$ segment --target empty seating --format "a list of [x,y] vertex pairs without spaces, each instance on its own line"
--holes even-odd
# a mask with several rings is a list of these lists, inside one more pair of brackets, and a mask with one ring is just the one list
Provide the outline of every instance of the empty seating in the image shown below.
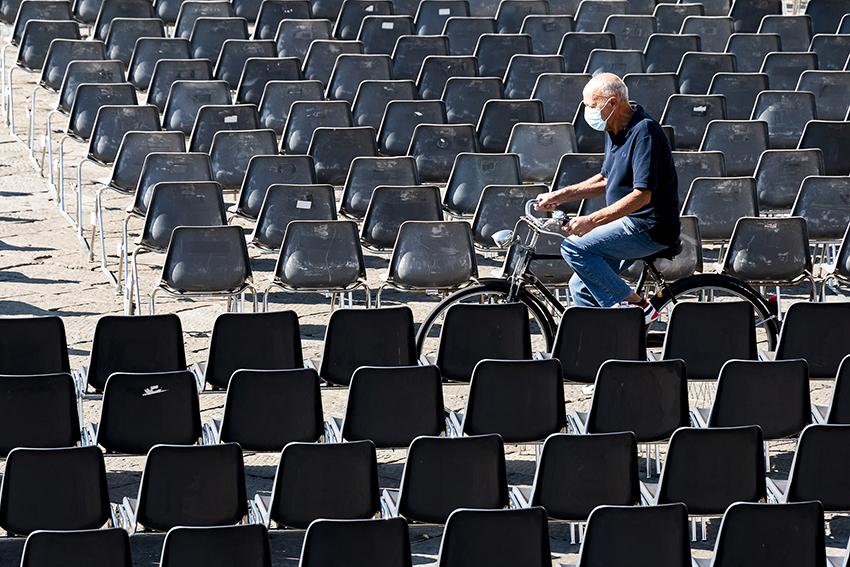
[[708,94],[721,94],[726,97],[727,109],[727,119],[732,120],[747,120],[751,117],[756,100],[760,92],[768,90],[768,75],[758,73],[727,73],[721,72],[714,75],[708,89]]
[[288,225],[293,221],[337,221],[335,196],[333,186],[324,184],[305,184],[272,184],[264,189],[257,189],[255,198],[262,197],[262,206],[257,214],[256,221],[249,242],[253,246],[265,252],[280,251]]
[[806,124],[798,145],[798,149],[818,148],[822,152],[824,163],[824,174],[834,176],[843,176],[850,175],[850,156],[842,143],[850,133],[850,122],[811,120]]
[[361,227],[360,237],[364,247],[375,250],[391,250],[395,245],[402,224],[408,221],[427,221],[434,222],[441,221],[443,217],[439,188],[433,185],[418,185],[416,186],[378,186],[373,193]]
[[80,442],[80,425],[74,383],[69,373],[63,372],[16,376],[0,375],[0,387],[2,394],[0,401],[0,454],[4,457],[17,447],[41,448],[72,447]]
[[682,206],[682,214],[697,216],[700,220],[700,234],[704,242],[721,242],[730,240],[736,223],[741,217],[754,217],[758,215],[758,208],[755,181],[752,177],[729,177],[725,178],[699,178],[694,180]]
[[106,529],[74,530],[38,530],[30,534],[25,543],[20,563],[26,567],[54,563],[60,563],[69,567],[105,567],[112,565],[119,567],[132,567],[133,563],[129,536],[124,529],[115,527]]
[[796,149],[803,131],[807,123],[817,118],[815,97],[813,93],[807,92],[773,91],[765,91],[758,95],[751,116],[751,120],[763,120],[767,122],[771,149]]
[[819,149],[795,150],[770,149],[762,153],[755,171],[757,197],[761,210],[778,209],[790,209],[796,198],[803,180],[809,176],[823,176],[823,166],[822,155]]
[[[411,157],[358,157],[353,160],[349,169],[340,202],[340,212],[352,218],[362,218],[367,210],[374,190],[378,185],[391,186],[409,186],[420,185],[415,162]],[[412,108],[411,113],[416,113]]]
[[710,122],[707,127],[699,151],[719,151],[724,152],[727,175],[731,177],[742,176],[752,176],[760,156],[769,146],[768,124],[763,121],[723,121],[719,120]]
[[6,317],[0,318],[0,376],[66,373],[70,372],[67,342],[64,324],[61,318],[54,316],[48,317],[14,318]]
[[661,124],[672,126],[675,133],[676,145],[678,149],[697,149],[702,140],[706,127],[711,120],[726,120],[726,104],[724,95],[688,95],[680,94],[670,96],[661,119]]
[[840,364],[846,354],[850,353],[850,339],[845,331],[846,322],[850,316],[850,310],[844,303],[820,303],[796,302],[791,305],[786,312],[777,347],[775,359],[780,360],[803,358],[807,361],[811,379],[835,378]]
[[251,525],[193,527],[176,527],[169,530],[163,542],[160,566],[165,567],[201,567],[215,561],[236,562],[246,567],[272,567],[268,533],[264,526],[253,524]]

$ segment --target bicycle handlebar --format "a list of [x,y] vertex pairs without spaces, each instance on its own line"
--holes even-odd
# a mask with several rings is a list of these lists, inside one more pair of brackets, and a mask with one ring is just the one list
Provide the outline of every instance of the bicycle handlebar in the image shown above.
[[535,230],[542,233],[561,238],[566,238],[567,234],[561,230],[563,223],[563,212],[557,210],[553,212],[553,217],[546,219],[541,219],[533,215],[532,209],[532,205],[541,201],[538,199],[531,199],[526,203],[524,220]]

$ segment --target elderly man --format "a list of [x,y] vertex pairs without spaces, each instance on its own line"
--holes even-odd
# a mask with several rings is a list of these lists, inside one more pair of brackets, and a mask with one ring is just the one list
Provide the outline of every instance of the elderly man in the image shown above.
[[576,305],[609,307],[621,304],[635,305],[643,308],[648,323],[659,316],[646,299],[637,295],[618,275],[632,260],[650,255],[676,244],[680,229],[677,177],[672,158],[670,144],[660,125],[639,106],[632,107],[629,103],[627,87],[618,76],[604,72],[592,78],[583,90],[584,116],[589,125],[597,130],[606,132],[604,161],[600,173],[582,182],[540,195],[537,209],[552,210],[560,203],[605,195],[607,206],[593,213],[571,219],[563,228],[569,235],[561,246],[562,255],[575,273],[570,282],[570,291]]

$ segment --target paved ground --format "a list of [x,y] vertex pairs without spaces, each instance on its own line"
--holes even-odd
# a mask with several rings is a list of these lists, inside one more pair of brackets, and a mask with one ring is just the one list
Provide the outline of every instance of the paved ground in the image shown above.
[[[36,173],[24,147],[0,128],[0,316],[61,315],[65,324],[73,367],[86,363],[96,322],[101,315],[123,313],[123,299],[108,282],[97,263],[89,262],[67,220],[61,216],[46,179]],[[224,303],[166,299],[159,303],[158,312],[178,312],[184,329],[188,361],[204,361],[213,321],[224,309]],[[320,296],[276,296],[273,309],[294,309],[300,317],[305,356],[318,358],[330,308],[328,299]],[[111,500],[118,503],[125,496],[136,496],[144,457],[106,457]],[[274,454],[245,454],[249,494],[270,491],[278,456]],[[120,228],[128,198],[105,193],[106,240],[110,266],[114,272],[117,265],[116,246],[120,239]],[[440,528],[416,526],[411,529],[415,564],[434,563],[439,546]],[[507,446],[510,484],[531,485],[534,469],[533,450]],[[272,548],[275,566],[297,564],[303,533],[272,534]],[[550,530],[553,559],[569,563],[575,560],[578,547],[569,543],[569,526],[552,524]],[[162,535],[133,537],[134,559],[137,565],[157,565]],[[404,456],[403,452],[379,452],[381,483],[383,487],[398,487]],[[95,179],[108,173],[88,164],[83,170],[83,221],[88,234],[94,201]],[[404,302],[411,306],[418,324],[437,300],[422,294],[401,294],[390,292],[384,295],[387,303]],[[850,529],[846,516],[835,516],[827,524],[828,543],[834,555],[843,552]],[[150,290],[163,257],[150,253],[142,257],[140,271],[142,293]],[[774,443],[773,472],[781,477],[788,473],[793,443]],[[274,257],[251,251],[256,283],[262,290],[274,264]],[[20,540],[0,541],[0,566],[18,565],[22,544]],[[327,389],[322,396],[326,416],[342,416],[345,392]],[[219,416],[224,399],[220,394],[202,395],[203,420]],[[577,387],[567,387],[567,410],[586,410],[590,398]],[[22,103],[32,86],[22,88],[23,80],[16,74],[16,121],[19,127],[27,122]],[[445,386],[446,405],[455,409],[463,408],[465,386]],[[377,285],[379,272],[386,270],[386,258],[367,254],[370,285]],[[694,555],[705,557],[711,547],[720,519],[709,522],[709,542],[694,544]],[[85,146],[67,142],[66,165],[71,173]],[[812,383],[813,399],[823,401],[829,397],[829,385]],[[97,420],[97,402],[87,402],[84,409],[86,421]],[[497,260],[481,258],[482,273],[498,265]],[[792,299],[805,297],[806,289],[784,298],[783,307]],[[68,203],[74,201],[69,182],[65,184]],[[43,130],[44,113],[39,109],[35,117]],[[41,95],[39,107],[43,110],[48,97]],[[140,223],[130,227],[137,232]]]

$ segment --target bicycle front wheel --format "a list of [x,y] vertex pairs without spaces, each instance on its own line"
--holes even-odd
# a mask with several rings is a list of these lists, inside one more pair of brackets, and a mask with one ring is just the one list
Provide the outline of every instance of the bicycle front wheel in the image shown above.
[[743,280],[720,274],[703,274],[687,277],[668,285],[669,290],[663,290],[651,298],[651,303],[659,313],[660,318],[649,326],[647,341],[648,347],[661,346],[667,326],[667,319],[674,303],[682,301],[746,301],[752,305],[755,317],[758,348],[764,350],[775,350],[778,333],[778,325],[770,305],[766,299]]
[[[462,289],[449,295],[433,308],[417,331],[416,344],[419,354],[432,355],[436,353],[443,319],[446,311],[453,305],[460,303],[473,303],[482,304],[507,302],[511,287],[507,280],[498,279],[482,280],[481,284]],[[521,289],[514,300],[520,302],[527,308],[532,336],[532,350],[551,352],[556,324],[542,301],[524,289]]]

